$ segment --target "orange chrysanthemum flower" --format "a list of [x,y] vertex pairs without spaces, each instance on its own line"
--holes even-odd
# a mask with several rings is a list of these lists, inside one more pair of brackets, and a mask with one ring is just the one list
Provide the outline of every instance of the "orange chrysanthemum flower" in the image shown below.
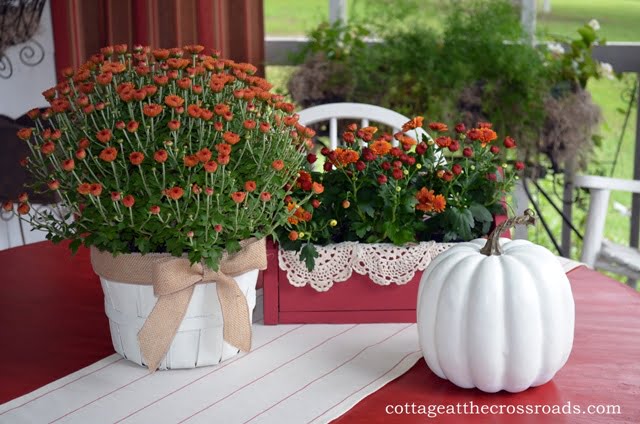
[[197,152],[196,155],[199,161],[203,163],[205,163],[209,161],[210,160],[212,156],[212,152],[207,148],[203,148]]
[[77,188],[78,193],[82,195],[88,195],[91,191],[91,185],[88,183],[81,183]]
[[181,187],[175,186],[168,190],[167,191],[166,193],[169,198],[173,200],[178,200],[184,195],[184,191]]
[[112,133],[110,129],[103,129],[96,134],[96,138],[102,143],[106,143],[110,141],[112,137]]
[[439,122],[433,122],[429,123],[429,128],[434,131],[441,132],[443,132],[448,131],[448,127],[446,124]]
[[129,156],[130,163],[136,166],[140,165],[143,161],[145,157],[143,153],[139,152],[132,152]]
[[152,104],[147,104],[143,106],[143,111],[144,115],[152,118],[158,116],[163,111],[163,107],[161,105],[150,103]]
[[33,129],[31,128],[21,128],[17,133],[18,138],[19,138],[22,140],[29,140],[32,135]]
[[100,159],[101,159],[106,162],[113,162],[117,157],[118,151],[113,147],[108,147],[104,149],[103,149],[99,155]]
[[359,154],[355,151],[350,149],[345,149],[337,148],[335,149],[336,157],[336,163],[342,166],[347,166],[348,164],[357,162],[359,158]]
[[489,143],[494,140],[498,138],[496,132],[491,129],[487,127],[482,127],[484,128],[480,128],[480,135],[479,139],[481,142],[481,146],[484,147]]
[[380,139],[374,141],[368,148],[375,154],[380,156],[385,155],[390,152],[391,148],[392,150],[392,145],[388,142],[384,140]]
[[216,171],[218,167],[218,163],[212,160],[205,163],[204,166],[205,171],[211,173]]
[[237,144],[240,140],[240,136],[239,135],[235,133],[230,131],[226,131],[223,135],[223,138],[228,144],[233,145]]
[[232,200],[236,203],[240,203],[243,202],[246,196],[246,193],[244,192],[235,192],[231,194],[231,196]]
[[220,155],[230,155],[232,149],[230,145],[225,143],[220,143],[215,146],[215,148]]
[[52,141],[48,141],[44,143],[43,144],[40,149],[43,154],[48,155],[52,154],[55,150],[55,146],[56,146]]
[[196,166],[199,162],[197,155],[187,155],[183,158],[183,162],[186,167],[190,168]]
[[446,199],[441,194],[435,195],[433,190],[430,190],[423,186],[416,194],[415,196],[418,201],[418,203],[415,208],[426,213],[431,212],[435,212],[439,213],[444,211],[446,207]]
[[95,183],[90,185],[90,194],[97,197],[100,196],[103,190],[103,186],[99,183]]
[[194,104],[192,104],[187,107],[187,113],[193,118],[199,118],[201,115],[201,110],[199,106]]
[[405,132],[421,127],[422,127],[424,118],[422,117],[418,116],[409,121],[402,126],[402,131]]
[[184,102],[183,98],[177,95],[169,95],[165,97],[165,104],[169,106],[169,107],[176,108],[183,106]]

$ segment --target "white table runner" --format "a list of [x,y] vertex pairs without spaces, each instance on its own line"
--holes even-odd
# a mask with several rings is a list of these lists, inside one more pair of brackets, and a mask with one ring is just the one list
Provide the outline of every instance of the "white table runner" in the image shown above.
[[[404,373],[421,357],[415,324],[280,325],[266,326],[262,324],[262,312],[260,306],[254,316],[258,320],[253,327],[253,350],[212,367],[172,371],[160,371],[153,374],[115,354],[26,395],[0,406],[0,423],[125,423],[278,423],[325,423],[341,415],[363,398]],[[566,272],[581,264],[562,261]],[[262,299],[258,297],[258,305],[262,306]]]
[[278,423],[325,423],[343,414],[361,399],[407,371],[421,357],[415,324],[282,325],[268,327],[262,324],[261,311],[257,310],[255,315],[258,320],[253,326],[253,350],[215,366],[188,370],[160,371],[153,374],[115,354],[26,395],[0,406],[0,423],[131,423]]

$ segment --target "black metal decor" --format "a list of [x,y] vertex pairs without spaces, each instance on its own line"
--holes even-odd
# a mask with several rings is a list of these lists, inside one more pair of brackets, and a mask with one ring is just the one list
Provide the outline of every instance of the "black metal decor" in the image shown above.
[[35,66],[42,62],[45,53],[42,45],[36,41],[31,39],[37,30],[46,0],[0,0],[0,78],[7,79],[11,77],[13,73],[13,66],[10,58],[4,54],[5,50],[9,47],[19,44],[25,44],[20,50],[18,56],[21,63],[27,66]]

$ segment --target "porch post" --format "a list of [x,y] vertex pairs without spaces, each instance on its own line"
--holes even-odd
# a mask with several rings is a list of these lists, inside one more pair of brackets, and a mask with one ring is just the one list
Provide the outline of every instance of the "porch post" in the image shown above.
[[529,40],[529,41],[533,42],[535,38],[536,22],[536,0],[521,0],[521,23],[524,30]]
[[[640,230],[640,194],[634,194],[632,196],[632,206],[630,238],[630,245],[637,248],[639,246]],[[633,180],[640,180],[640,96],[638,94],[637,99],[636,135],[634,167]],[[637,77],[640,81],[640,73],[637,73]],[[638,89],[638,85],[636,85],[636,89]]]
[[333,23],[339,20],[345,23],[347,22],[347,11],[346,4],[347,0],[329,0],[329,22]]
[[[574,191],[574,185],[573,183],[575,171],[575,161],[572,159],[568,159],[566,163],[564,173],[564,186],[562,204],[562,213],[572,222],[572,211]],[[562,225],[561,239],[562,257],[571,258],[571,239],[572,237],[571,228],[569,224],[563,220]]]

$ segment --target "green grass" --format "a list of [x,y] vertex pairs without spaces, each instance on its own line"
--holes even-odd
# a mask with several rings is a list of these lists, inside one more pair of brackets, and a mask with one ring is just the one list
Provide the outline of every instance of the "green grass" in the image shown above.
[[[640,41],[640,0],[552,0],[552,13],[546,14],[542,12],[542,0],[538,0],[538,31],[568,36],[573,36],[578,27],[593,18],[600,22],[602,35],[610,41]],[[329,0],[264,0],[265,28],[267,35],[302,35],[328,18]],[[425,0],[419,3],[420,23],[439,26],[444,1]],[[362,17],[365,13],[365,3],[361,0],[348,0],[347,6],[350,17]]]
[[538,0],[538,29],[547,29],[550,33],[571,36],[575,35],[575,29],[593,18],[597,19],[601,26],[601,33],[609,41],[640,41],[640,1],[634,0],[594,0],[590,1],[578,0],[551,0],[552,7],[551,13],[547,14],[542,13],[542,1]]
[[[538,0],[538,32],[575,37],[577,27],[594,18],[600,22],[602,35],[610,41],[640,41],[640,0],[552,0],[552,10],[550,14],[542,14],[542,0]],[[632,81],[633,75],[628,75],[621,81],[602,80],[589,82],[589,89],[595,101],[602,109],[603,117],[600,133],[603,137],[602,147],[597,149],[587,172],[608,175],[625,117],[617,110],[627,108],[627,102],[620,96]],[[265,0],[266,33],[270,35],[301,35],[328,18],[328,0],[306,0],[302,3],[298,0]],[[617,202],[630,209],[631,197],[628,193],[613,192],[605,229],[605,236],[619,243],[629,243],[629,218],[613,209],[613,203]],[[632,178],[635,141],[636,110],[634,108],[624,137],[619,160],[613,176],[628,179]],[[286,82],[294,67],[267,67],[267,77],[279,89],[286,92]],[[542,212],[559,241],[562,223],[560,218],[544,200],[540,199]],[[439,26],[442,7],[433,8],[433,1],[425,1],[421,15],[425,24]],[[551,248],[552,244],[540,225],[530,231],[530,239]],[[349,0],[350,11],[362,17],[363,5],[360,0]],[[574,222],[583,227],[586,211],[574,208]],[[551,180],[541,182],[547,192],[553,192]],[[574,245],[573,257],[578,258],[580,245]],[[560,201],[556,198],[556,203],[560,206]]]
[[268,35],[302,35],[322,22],[328,20],[329,3],[328,0],[306,0],[302,2],[299,0],[264,0],[265,33]]

